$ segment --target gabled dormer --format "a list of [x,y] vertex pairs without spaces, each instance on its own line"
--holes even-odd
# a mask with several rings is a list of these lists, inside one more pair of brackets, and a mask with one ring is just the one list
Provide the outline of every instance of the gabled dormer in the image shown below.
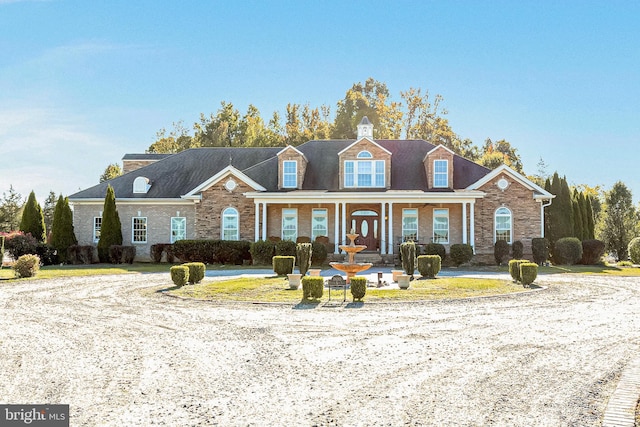
[[303,183],[308,161],[305,155],[294,147],[292,146],[287,146],[277,154],[278,160],[278,189],[301,189]]
[[423,160],[427,178],[427,189],[453,189],[454,187],[453,177],[454,167],[454,152],[448,148],[442,145],[439,145],[427,153]]

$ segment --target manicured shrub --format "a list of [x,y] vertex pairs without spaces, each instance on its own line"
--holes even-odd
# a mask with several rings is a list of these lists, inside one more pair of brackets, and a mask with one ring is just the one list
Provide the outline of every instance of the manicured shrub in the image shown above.
[[536,264],[541,265],[548,260],[549,256],[549,241],[545,238],[532,238],[532,249],[533,259]]
[[251,252],[250,254],[251,243],[247,241],[231,241],[222,240],[214,242],[214,262],[231,265],[241,265],[246,261],[251,261]]
[[295,256],[296,248],[296,243],[292,241],[286,240],[281,240],[276,242],[275,249],[275,256]]
[[352,295],[354,301],[361,301],[364,297],[366,293],[367,284],[367,280],[365,277],[355,276],[350,279],[350,291]]
[[252,243],[250,249],[252,260],[254,265],[269,265],[272,261],[272,259],[275,253],[275,243],[270,241],[259,240]]
[[122,260],[122,245],[111,245],[109,248],[109,262],[113,264],[120,264]]
[[164,253],[164,244],[152,244],[150,248],[150,256],[153,262],[158,263],[160,263],[162,259],[163,251]]
[[308,276],[302,277],[303,299],[318,299],[322,298],[323,294],[324,286],[324,278],[320,277]]
[[317,266],[323,265],[326,261],[328,257],[328,253],[327,246],[321,242],[320,243],[317,239],[312,245],[313,256],[312,257],[312,265]]
[[188,282],[191,284],[200,283],[205,276],[206,268],[204,263],[198,262],[191,262],[182,264],[187,267],[189,271],[189,275]]
[[172,266],[170,269],[171,278],[173,282],[176,286],[181,287],[187,284],[189,280],[189,267],[185,265],[178,265],[176,266]]
[[519,241],[514,241],[512,245],[512,258],[515,259],[521,259],[523,258],[524,250],[524,246],[522,242],[518,240]]
[[39,270],[40,266],[40,259],[37,255],[31,254],[27,254],[19,257],[16,261],[13,266],[15,277],[20,278],[26,278],[35,276]]
[[97,258],[97,250],[94,246],[88,245],[71,245],[68,250],[68,257],[70,262],[74,264],[92,264]]
[[410,276],[414,275],[416,264],[416,247],[414,242],[403,242],[400,247],[400,251],[403,269],[405,273]]
[[36,253],[37,247],[37,240],[31,235],[19,231],[3,234],[5,237],[5,249],[14,259],[18,259],[21,256],[27,254],[32,254]]
[[36,254],[39,256],[41,264],[45,266],[54,265],[58,264],[60,258],[56,249],[50,245],[42,243],[38,243],[36,247]]
[[582,257],[580,263],[586,265],[592,265],[599,264],[603,255],[605,251],[605,244],[603,241],[595,239],[590,239],[582,241],[582,246],[583,250]]
[[300,273],[304,276],[308,271],[311,265],[312,253],[312,243],[298,243],[296,246],[296,258],[298,266]]
[[506,257],[508,256],[510,251],[509,244],[504,240],[498,240],[494,245],[494,258],[497,265],[500,266],[504,262]]
[[122,246],[122,259],[121,259],[123,263],[132,264],[135,258],[136,252],[136,247],[134,246],[128,245],[130,246]]
[[439,243],[430,243],[426,245],[425,244],[422,254],[425,255],[439,255],[441,259],[441,261],[444,261],[446,256],[446,251],[445,246]]
[[22,231],[26,234],[30,234],[40,243],[44,243],[46,238],[46,233],[43,213],[41,207],[36,200],[35,193],[32,191],[29,196],[27,201],[24,206],[20,226],[20,231]]
[[633,264],[640,264],[640,237],[635,237],[637,238],[632,239],[629,244],[628,246],[628,250],[629,256]]
[[272,264],[274,272],[279,276],[283,276],[289,274],[293,272],[295,261],[295,256],[274,256],[272,260]]
[[450,248],[450,258],[455,266],[459,266],[463,264],[468,263],[472,260],[473,256],[473,249],[471,245],[467,244],[453,244]]
[[51,244],[57,251],[58,257],[60,262],[68,263],[72,260],[67,259],[69,254],[68,251],[69,247],[77,244],[77,239],[75,235],[73,223],[73,214],[70,208],[68,198],[64,198],[60,196],[55,206],[51,234]]
[[440,272],[441,268],[441,259],[439,255],[422,255],[417,257],[417,264],[418,270],[422,276],[427,278],[432,279]]
[[230,241],[209,239],[189,240],[178,240],[173,245],[173,255],[177,257],[184,262],[202,262],[206,264],[212,264],[217,263],[224,264],[239,265],[246,261],[251,260],[251,255],[250,251],[251,245],[249,241]]
[[523,286],[528,287],[534,282],[537,277],[538,266],[536,263],[527,262],[520,264],[520,273],[521,279]]
[[515,260],[510,260],[508,265],[509,267],[509,272],[514,282],[518,282],[522,281],[520,273],[520,265],[524,263],[528,263],[529,261],[528,260],[518,259],[513,259]]
[[311,243],[311,238],[307,236],[298,236],[296,240],[296,244],[305,243]]
[[582,244],[579,239],[572,237],[566,237],[558,240],[554,246],[553,257],[554,264],[563,265],[575,265],[582,257]]

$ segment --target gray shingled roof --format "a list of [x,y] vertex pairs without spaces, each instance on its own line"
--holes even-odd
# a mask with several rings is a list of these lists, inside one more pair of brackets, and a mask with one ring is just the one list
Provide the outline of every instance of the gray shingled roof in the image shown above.
[[[176,154],[162,157],[156,162],[121,176],[71,195],[69,199],[104,198],[108,183],[113,187],[117,198],[177,198],[188,193],[230,165],[241,171],[271,192],[281,192],[293,190],[277,190],[277,154],[283,147],[241,148],[225,148],[217,147],[189,149]],[[427,191],[426,175],[422,161],[427,153],[436,147],[423,140],[375,140],[378,144],[392,153],[392,165],[391,174],[392,190],[420,190]],[[308,158],[308,163],[302,190],[318,190],[339,191],[339,170],[338,153],[352,144],[356,140],[314,140],[301,145],[296,148]],[[464,189],[484,176],[491,170],[458,156],[454,156],[454,180],[455,189]],[[139,175],[150,179],[151,187],[146,194],[133,194],[133,182]],[[431,190],[435,191],[452,191],[450,190]]]

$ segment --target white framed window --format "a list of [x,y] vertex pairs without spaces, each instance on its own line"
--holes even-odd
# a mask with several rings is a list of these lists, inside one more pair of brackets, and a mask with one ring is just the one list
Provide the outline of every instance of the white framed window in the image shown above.
[[222,240],[239,240],[239,216],[238,212],[235,208],[229,207],[223,211],[222,216]]
[[368,151],[364,150],[359,153],[358,152],[357,158],[360,159],[368,159],[373,158],[373,155]]
[[147,243],[147,217],[132,217],[132,243]]
[[512,214],[510,210],[505,207],[501,207],[496,210],[495,215],[495,241],[504,240],[511,245],[512,235]]
[[295,242],[298,236],[298,210],[295,208],[283,208],[282,211],[282,240],[289,240]]
[[147,193],[149,188],[150,188],[149,181],[146,177],[136,177],[133,183],[133,193],[139,194],[142,193]]
[[95,243],[99,242],[101,229],[102,221],[102,217],[94,217],[93,222],[93,240]]
[[177,241],[186,239],[186,217],[171,217],[171,230],[170,243],[173,243]]
[[449,244],[449,209],[433,209],[433,237],[432,239],[433,243]]
[[328,236],[328,218],[327,209],[312,209],[312,234],[311,238],[313,242],[319,236]]
[[284,160],[283,163],[283,188],[297,188],[297,161],[293,160]]
[[448,160],[444,160],[440,159],[441,160],[434,160],[434,170],[433,179],[434,181],[433,186],[436,188],[448,188]]
[[[347,160],[344,164],[344,186],[349,187],[372,188],[385,186],[385,160]],[[358,156],[367,152],[362,152]]]
[[403,241],[418,241],[418,209],[403,209],[402,218],[402,237]]

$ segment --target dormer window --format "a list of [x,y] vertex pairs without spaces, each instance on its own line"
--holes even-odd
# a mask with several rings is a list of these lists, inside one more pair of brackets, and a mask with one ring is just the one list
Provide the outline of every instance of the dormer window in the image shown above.
[[449,185],[448,180],[448,160],[434,160],[433,187],[436,188],[448,188]]
[[138,194],[146,194],[148,191],[151,185],[149,183],[149,179],[145,177],[138,177],[134,180],[133,185],[133,193]]
[[[353,188],[354,187],[364,188],[383,187],[385,186],[385,164],[384,160],[348,160],[344,162],[344,186]],[[366,151],[358,153],[358,158],[363,158],[360,156],[364,153],[371,155]]]
[[283,188],[297,188],[297,161],[293,160],[284,160],[283,163]]

